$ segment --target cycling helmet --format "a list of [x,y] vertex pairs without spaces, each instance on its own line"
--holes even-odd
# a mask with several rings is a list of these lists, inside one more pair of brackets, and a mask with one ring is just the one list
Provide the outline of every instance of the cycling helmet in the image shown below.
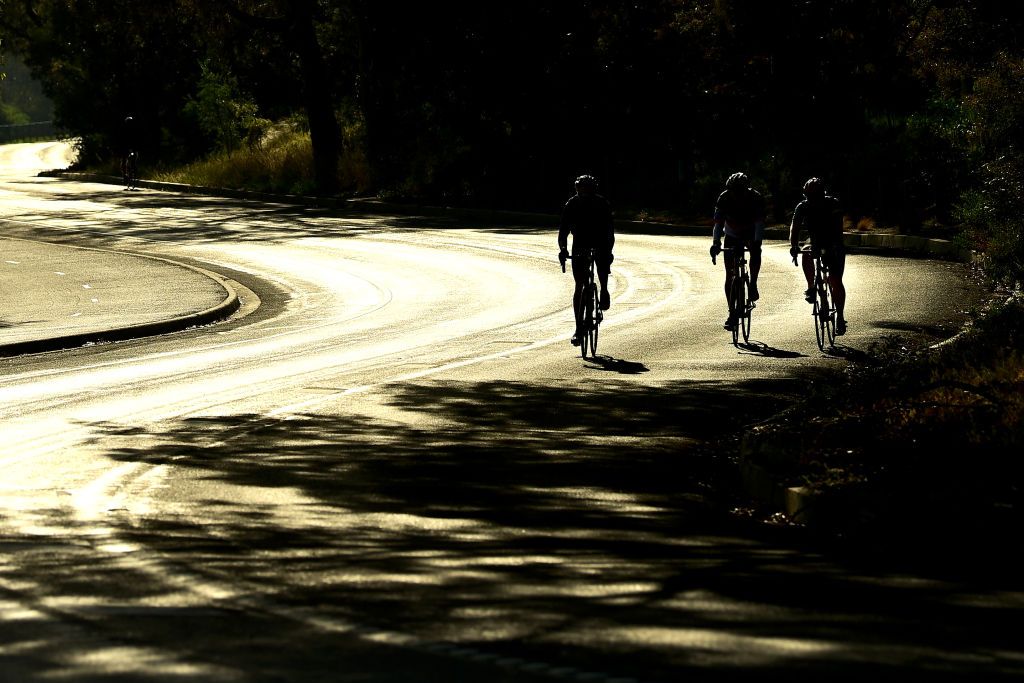
[[748,176],[741,172],[731,174],[726,182],[726,189],[746,189],[750,187],[750,182]]
[[597,179],[591,175],[585,174],[579,176],[575,181],[575,185],[577,189],[584,189],[592,191],[596,191],[598,184]]
[[825,188],[824,181],[816,177],[812,177],[806,181],[803,187],[803,195],[808,198],[822,196],[825,192]]

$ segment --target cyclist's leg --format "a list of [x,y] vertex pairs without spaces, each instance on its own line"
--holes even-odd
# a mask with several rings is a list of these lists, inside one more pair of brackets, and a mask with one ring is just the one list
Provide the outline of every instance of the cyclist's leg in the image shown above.
[[728,330],[736,323],[735,319],[732,299],[733,295],[732,286],[737,273],[737,258],[735,249],[742,248],[742,241],[726,234],[723,246],[727,249],[722,253],[725,272],[724,292],[727,303],[728,311],[728,316],[724,325]]
[[595,262],[596,270],[600,287],[600,306],[602,310],[608,310],[610,307],[610,292],[608,288],[608,283],[611,265],[613,258],[611,251],[606,249],[595,249]]
[[846,330],[846,323],[844,313],[846,297],[846,291],[843,282],[843,276],[845,268],[845,250],[841,247],[828,250],[825,254],[829,259],[829,282],[831,286],[834,306],[836,310],[836,333],[840,335],[844,334]]
[[584,304],[583,297],[589,278],[589,266],[585,253],[574,253],[572,260],[572,271],[574,279],[574,292],[572,300],[575,324],[574,333],[572,339],[573,344],[578,344],[581,331],[583,326]]
[[758,277],[761,266],[761,241],[756,239],[748,242],[747,245],[750,251],[749,258],[750,286],[750,301],[756,301],[759,297],[757,285]]
[[813,303],[814,299],[814,261],[810,245],[805,245],[801,251],[801,267],[806,280],[805,299],[808,303]]

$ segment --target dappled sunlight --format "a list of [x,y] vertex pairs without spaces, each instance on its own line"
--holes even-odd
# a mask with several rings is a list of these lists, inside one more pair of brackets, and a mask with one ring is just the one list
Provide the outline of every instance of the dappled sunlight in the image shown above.
[[[262,202],[227,197],[157,192],[124,193],[118,186],[84,185],[74,182],[74,192],[54,193],[53,187],[64,181],[37,178],[20,188],[17,212],[0,217],[12,221],[12,228],[20,223],[31,224],[35,235],[46,235],[48,239],[75,241],[64,229],[74,225],[78,234],[92,230],[90,237],[95,243],[111,245],[130,240],[183,242],[197,246],[212,242],[276,242],[296,240],[323,240],[362,235],[376,235],[402,229],[477,230],[499,233],[529,234],[539,232],[549,234],[554,227],[552,219],[543,227],[507,223],[510,219],[494,216],[475,224],[462,217],[456,219],[434,210],[410,208],[407,214],[395,214],[396,207],[388,204],[386,213],[360,203],[349,208],[342,204],[324,207]],[[45,190],[33,191],[33,184],[47,183]]]
[[[685,437],[692,432],[718,433],[735,402],[779,394],[779,383],[753,382],[732,386],[679,383],[661,387],[637,387],[614,382],[584,391],[513,382],[421,382],[390,385],[383,400],[416,420],[381,420],[353,411],[275,419],[259,415],[209,416],[169,421],[140,439],[138,428],[97,423],[95,445],[124,466],[165,468],[188,500],[164,500],[158,508],[102,510],[100,497],[91,501],[109,532],[93,540],[104,561],[53,536],[46,554],[19,545],[3,579],[49,595],[114,595],[133,604],[189,602],[198,594],[232,599],[224,581],[278,604],[316,605],[317,618],[277,624],[281,636],[335,620],[354,619],[367,643],[443,641],[498,650],[515,644],[540,660],[553,657],[627,673],[634,657],[663,672],[727,665],[736,672],[796,663],[810,671],[839,664],[911,665],[919,656],[948,671],[966,671],[961,654],[993,650],[991,629],[973,640],[963,634],[966,623],[1016,619],[1021,608],[996,607],[983,599],[1004,587],[974,585],[927,572],[888,571],[882,566],[848,564],[802,548],[796,537],[755,535],[725,513],[730,501],[720,496],[731,470]],[[953,626],[961,639],[956,657],[931,646]],[[1008,655],[995,656],[1007,671],[1023,666]],[[653,405],[671,413],[671,420],[656,420]],[[80,518],[76,526],[85,530],[102,520]],[[591,427],[585,439],[572,426],[582,423]],[[445,424],[438,432],[421,424]],[[66,520],[68,508],[52,512]],[[148,557],[165,558],[147,567]]]

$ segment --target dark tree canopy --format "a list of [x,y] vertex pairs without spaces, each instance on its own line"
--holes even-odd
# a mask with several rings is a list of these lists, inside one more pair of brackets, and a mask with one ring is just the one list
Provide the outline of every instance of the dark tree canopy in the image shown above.
[[[786,220],[806,176],[825,177],[853,217],[868,215],[913,229],[923,220],[988,224],[1016,213],[1011,197],[1021,175],[1015,152],[1021,143],[1022,22],[1001,3],[985,0],[775,0],[578,0],[487,3],[452,0],[425,3],[385,0],[4,0],[0,33],[46,86],[62,126],[85,139],[85,150],[99,158],[116,148],[116,125],[126,112],[134,112],[144,128],[149,152],[169,164],[201,156],[219,143],[188,106],[212,74],[262,119],[302,116],[311,133],[319,191],[353,191],[336,181],[338,158],[358,150],[370,190],[438,201],[549,209],[562,199],[574,174],[596,173],[618,205],[706,213],[726,174],[743,168],[767,194],[776,220]],[[966,211],[977,196],[994,188],[1002,202],[998,215]]]

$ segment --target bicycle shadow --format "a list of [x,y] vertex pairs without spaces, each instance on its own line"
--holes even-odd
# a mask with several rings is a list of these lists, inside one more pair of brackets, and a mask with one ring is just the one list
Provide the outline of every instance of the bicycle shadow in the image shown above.
[[759,341],[750,341],[748,342],[741,342],[736,344],[737,348],[741,350],[740,353],[746,355],[757,355],[772,358],[789,359],[807,357],[807,354],[793,351],[775,348]]
[[822,353],[829,357],[865,362],[874,358],[874,355],[857,348],[850,347],[845,345],[838,344],[825,349]]
[[587,365],[587,369],[592,369],[620,373],[618,374],[633,375],[649,372],[649,368],[642,363],[620,359],[603,355],[587,359],[597,365]]

